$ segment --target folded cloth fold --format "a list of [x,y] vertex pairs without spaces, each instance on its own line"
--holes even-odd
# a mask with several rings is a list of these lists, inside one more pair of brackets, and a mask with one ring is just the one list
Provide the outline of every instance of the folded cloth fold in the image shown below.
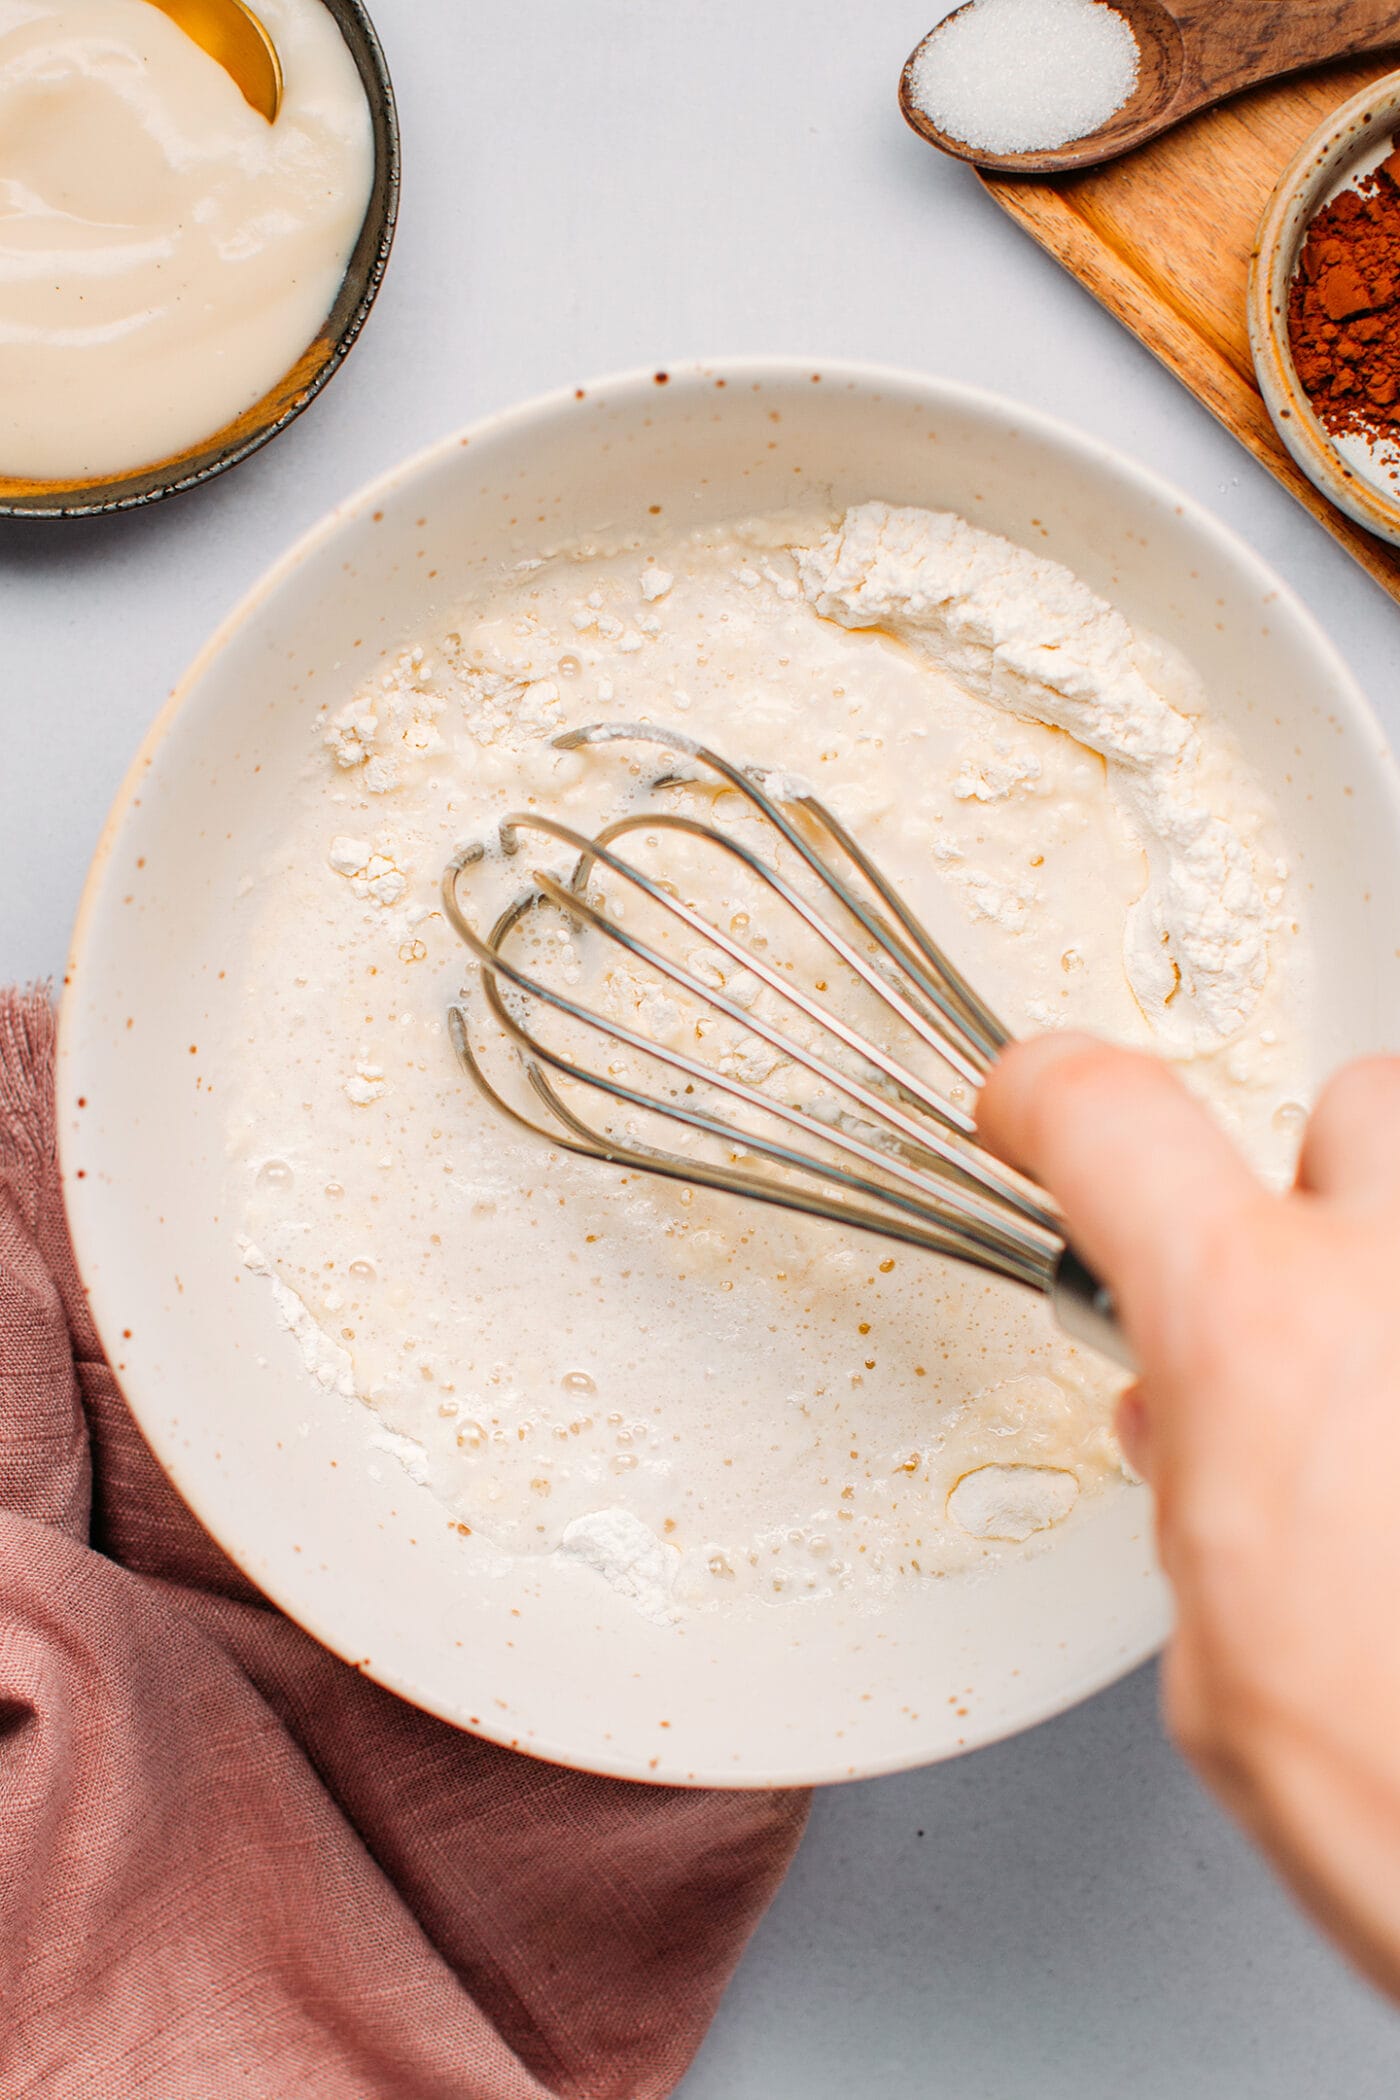
[[68,1244],[54,1155],[51,1007],[40,993],[0,996],[0,2097],[66,2100],[291,2100],[654,2100],[679,2081],[802,1832],[805,1794],[705,1792],[637,1786],[543,1764],[465,1735],[396,1699],[332,1656],[262,1599],[181,1504],[139,1434],[101,1353]]

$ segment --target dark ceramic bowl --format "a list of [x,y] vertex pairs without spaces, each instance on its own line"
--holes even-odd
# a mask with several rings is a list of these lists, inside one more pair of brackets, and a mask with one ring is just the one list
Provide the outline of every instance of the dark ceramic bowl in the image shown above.
[[175,455],[114,477],[98,477],[74,482],[0,476],[0,516],[81,517],[139,507],[201,484],[239,463],[283,431],[327,384],[357,341],[375,299],[387,265],[396,225],[400,179],[399,131],[393,89],[378,36],[360,0],[324,0],[356,62],[370,108],[374,150],[374,176],[366,216],[337,297],[316,338],[278,384],[232,422]]

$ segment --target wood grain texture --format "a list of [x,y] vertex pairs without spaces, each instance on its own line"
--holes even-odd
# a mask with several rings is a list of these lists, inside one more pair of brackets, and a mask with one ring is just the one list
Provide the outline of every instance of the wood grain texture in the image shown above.
[[[1400,41],[1400,9],[1394,0],[1159,0],[1179,27],[1185,58],[1183,91],[1197,97],[1187,106],[1200,107],[1209,99],[1307,66],[1387,47]],[[1132,0],[1125,10],[1134,19]]]
[[1313,130],[1340,104],[1390,69],[1375,60],[1333,67],[1270,84],[1203,113],[1117,162],[1044,180],[984,174],[981,178],[998,203],[1157,355],[1394,598],[1400,601],[1400,552],[1354,524],[1324,498],[1294,464],[1275,433],[1254,379],[1246,319],[1246,292],[1251,251],[1263,208],[1283,168]]

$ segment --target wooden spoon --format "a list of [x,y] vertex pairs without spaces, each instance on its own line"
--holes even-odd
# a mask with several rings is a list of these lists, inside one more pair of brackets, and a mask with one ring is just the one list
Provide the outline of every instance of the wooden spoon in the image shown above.
[[283,93],[283,75],[277,51],[262,21],[239,0],[150,0],[228,73],[252,108],[272,123],[277,117]]
[[1315,64],[1400,45],[1400,0],[1111,0],[1136,35],[1140,53],[1139,79],[1128,101],[1092,133],[1053,149],[1021,153],[990,153],[941,131],[913,100],[914,65],[947,25],[940,22],[911,54],[900,81],[900,106],[909,125],[942,151],[994,171],[1040,175],[1093,165],[1126,152],[1198,111],[1259,82]]

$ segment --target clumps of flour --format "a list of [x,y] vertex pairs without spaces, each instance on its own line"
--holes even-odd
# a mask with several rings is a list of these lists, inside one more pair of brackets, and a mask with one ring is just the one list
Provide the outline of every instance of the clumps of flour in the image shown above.
[[324,726],[324,741],[338,768],[356,774],[357,784],[373,795],[392,793],[402,782],[404,761],[444,755],[448,747],[437,724],[445,703],[434,683],[434,667],[423,648],[417,645],[403,652],[393,667],[381,674],[376,687],[362,691],[332,715]]
[[563,1559],[579,1561],[600,1575],[635,1607],[640,1615],[659,1625],[673,1624],[677,1616],[670,1597],[680,1565],[680,1554],[660,1540],[642,1520],[623,1507],[611,1507],[585,1514],[571,1521],[563,1531],[558,1552]]
[[347,1399],[357,1397],[352,1359],[347,1351],[329,1338],[298,1294],[280,1278],[259,1248],[245,1236],[237,1241],[244,1265],[249,1272],[268,1281],[278,1318],[296,1342],[305,1370],[321,1390],[332,1391]]
[[380,1427],[369,1437],[369,1449],[386,1453],[398,1463],[417,1486],[431,1486],[431,1477],[429,1457],[423,1445],[418,1440],[385,1427]]
[[[294,1339],[306,1371],[317,1386],[344,1399],[362,1401],[355,1380],[351,1354],[330,1338],[297,1292],[282,1280],[257,1245],[244,1235],[237,1241],[244,1266],[252,1274],[268,1282],[278,1321]],[[421,1442],[378,1423],[368,1438],[368,1449],[392,1456],[416,1485],[430,1485],[429,1457]]]
[[381,1067],[363,1061],[343,1083],[343,1092],[354,1107],[368,1107],[383,1097],[388,1090],[388,1082]]
[[372,901],[386,908],[398,903],[407,889],[407,877],[389,854],[377,852],[365,841],[342,835],[333,839],[328,856],[329,867],[349,881],[353,894],[361,901]]
[[989,1464],[962,1475],[947,1498],[947,1515],[964,1531],[977,1539],[1021,1543],[1068,1517],[1080,1493],[1077,1477],[1067,1469],[1022,1465]]
[[[1164,1046],[1186,1056],[1211,1050],[1230,1039],[1248,1020],[1267,976],[1272,910],[1260,886],[1249,846],[1232,823],[1209,805],[1201,741],[1189,717],[1164,690],[1182,678],[1178,666],[1068,570],[945,513],[873,502],[852,508],[828,535],[796,553],[803,590],[818,613],[850,629],[880,629],[956,679],[966,691],[1013,715],[1062,730],[1105,759],[1113,792],[1148,859],[1148,884],[1127,917],[1124,967],[1133,992]],[[987,792],[969,775],[963,792]]]

